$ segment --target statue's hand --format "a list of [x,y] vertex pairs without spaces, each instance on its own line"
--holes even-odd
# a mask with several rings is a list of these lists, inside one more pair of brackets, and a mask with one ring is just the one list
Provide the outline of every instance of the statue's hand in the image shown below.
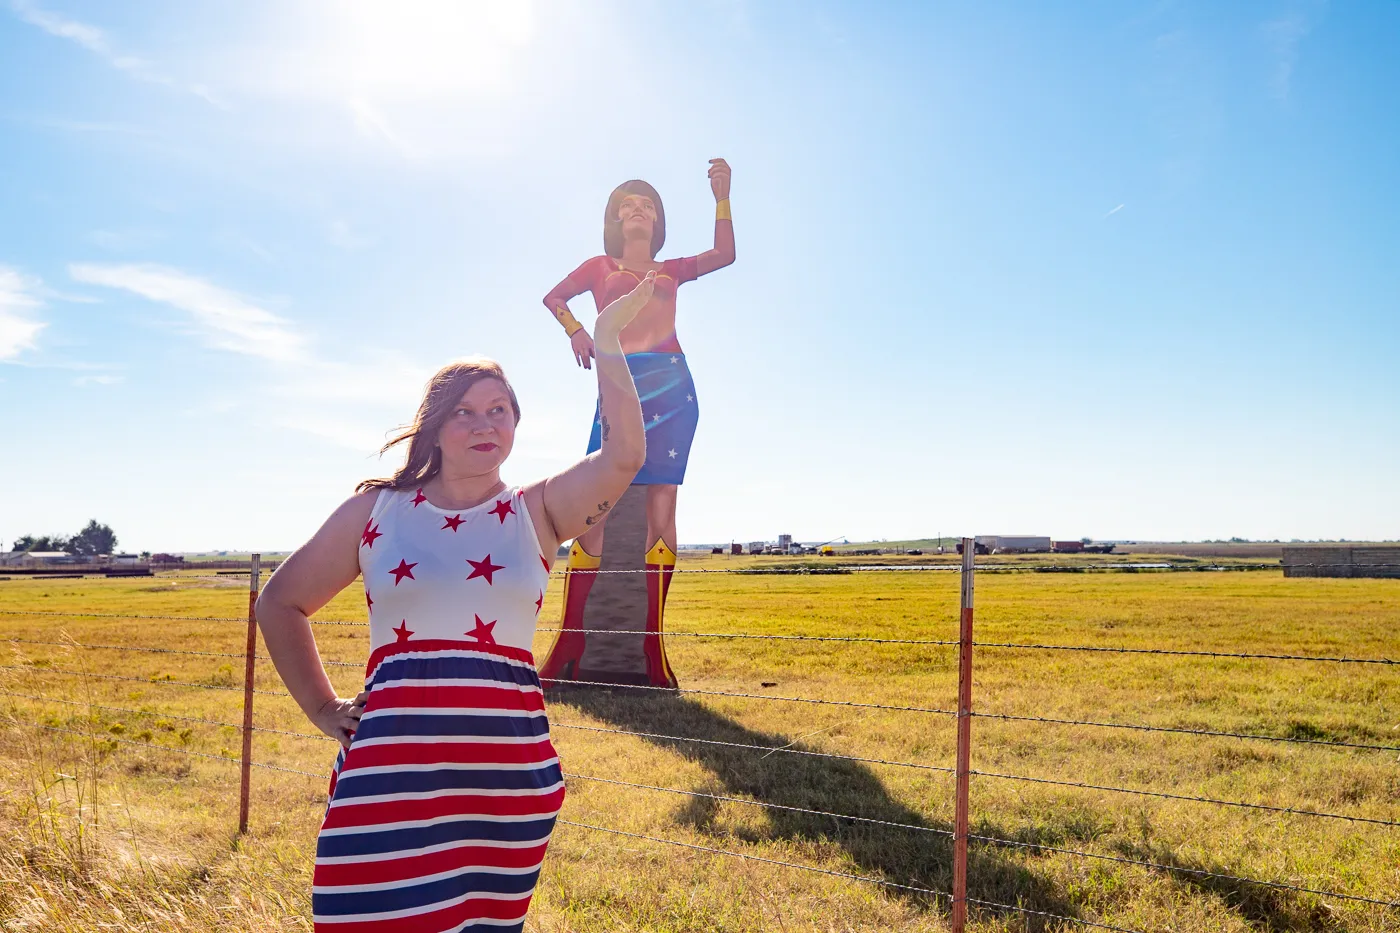
[[711,185],[716,201],[720,201],[729,198],[732,170],[724,159],[711,159],[708,173]]
[[621,354],[620,333],[632,321],[651,298],[654,289],[656,273],[652,271],[647,274],[632,291],[611,302],[599,315],[595,327],[594,339],[598,347],[604,352]]
[[571,345],[578,364],[585,369],[591,369],[591,361],[595,356],[595,346],[593,340],[585,329],[579,328],[571,338]]

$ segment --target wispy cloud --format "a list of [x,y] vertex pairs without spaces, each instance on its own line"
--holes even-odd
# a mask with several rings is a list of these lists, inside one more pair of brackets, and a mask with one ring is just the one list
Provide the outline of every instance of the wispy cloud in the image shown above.
[[209,347],[253,356],[277,362],[296,362],[306,359],[305,339],[283,319],[238,295],[191,274],[161,266],[138,264],[103,264],[81,263],[68,266],[70,274],[76,281],[127,291],[181,310],[190,315],[191,331]]
[[85,387],[91,385],[113,385],[118,384],[124,381],[125,377],[121,375],[106,373],[100,373],[100,374],[88,375],[78,377],[73,380],[73,385],[77,387]]
[[349,251],[364,249],[372,245],[374,241],[356,232],[345,220],[335,219],[328,225],[327,238],[330,243],[338,248]]
[[354,363],[317,359],[287,369],[285,377],[271,388],[278,400],[276,423],[283,427],[302,431],[345,448],[366,454],[376,453],[386,440],[386,431],[414,409],[433,369],[397,354],[377,352]]
[[[78,282],[122,290],[182,311],[189,317],[175,326],[213,349],[259,357],[274,364],[261,391],[276,402],[275,424],[309,434],[339,446],[370,455],[385,442],[385,426],[393,423],[389,413],[412,411],[432,370],[403,356],[378,351],[354,363],[324,358],[313,351],[307,338],[294,325],[243,296],[184,271],[156,265],[134,264],[77,263],[69,266],[70,275]],[[80,375],[75,386],[110,385],[121,378],[98,372]]]
[[19,356],[22,352],[35,349],[37,336],[47,324],[36,319],[35,314],[44,304],[37,296],[42,286],[37,280],[24,276],[16,269],[0,264],[0,360],[10,360]]
[[1292,78],[1298,61],[1300,45],[1311,31],[1325,5],[1321,4],[1295,5],[1286,14],[1264,23],[1261,28],[1264,40],[1272,52],[1274,61],[1270,83],[1274,96],[1281,100],[1286,100],[1290,94]]
[[1122,210],[1126,205],[1121,203],[1106,213],[1104,216],[1105,220],[1108,217],[1112,216]]
[[99,229],[91,231],[86,235],[86,239],[105,250],[116,252],[126,252],[147,249],[164,238],[163,232],[153,229],[137,227],[114,229]]
[[207,87],[200,84],[184,84],[159,71],[153,63],[144,58],[119,51],[104,31],[100,28],[42,8],[29,0],[11,0],[11,7],[21,20],[39,28],[53,36],[71,41],[102,59],[111,66],[139,80],[185,91],[200,97],[217,106],[221,106]]

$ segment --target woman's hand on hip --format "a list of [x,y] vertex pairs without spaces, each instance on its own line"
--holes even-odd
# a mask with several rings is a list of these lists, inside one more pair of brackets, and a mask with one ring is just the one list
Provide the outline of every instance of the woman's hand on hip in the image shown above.
[[574,333],[571,339],[571,345],[578,365],[587,370],[592,368],[592,360],[595,356],[595,343],[586,330],[581,328]]
[[358,728],[361,716],[369,694],[365,691],[350,699],[337,697],[326,702],[313,718],[313,722],[322,732],[338,741],[346,749],[350,747],[351,738]]
[[595,327],[595,341],[606,352],[621,354],[620,332],[634,320],[639,312],[651,299],[655,284],[656,274],[653,270],[647,274],[632,291],[611,302],[599,315]]

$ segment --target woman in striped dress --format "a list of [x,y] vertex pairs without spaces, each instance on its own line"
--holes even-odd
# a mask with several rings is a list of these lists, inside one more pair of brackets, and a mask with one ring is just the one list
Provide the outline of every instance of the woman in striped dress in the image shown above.
[[[520,931],[564,794],[561,768],[550,738],[531,646],[552,559],[559,545],[599,522],[646,460],[641,405],[620,345],[620,333],[651,296],[655,275],[648,275],[633,291],[609,305],[598,318],[594,337],[602,412],[602,448],[559,474],[520,488],[499,479],[520,415],[517,398],[497,363],[480,359],[450,364],[431,379],[414,423],[384,448],[408,442],[405,464],[392,479],[366,481],[270,579],[257,604],[257,618],[276,668],[308,718],[343,745],[333,768],[327,812],[318,839],[313,885],[313,915],[317,933],[450,933]],[[370,611],[371,650],[363,692],[353,699],[337,697],[320,661],[308,617],[361,575]]]

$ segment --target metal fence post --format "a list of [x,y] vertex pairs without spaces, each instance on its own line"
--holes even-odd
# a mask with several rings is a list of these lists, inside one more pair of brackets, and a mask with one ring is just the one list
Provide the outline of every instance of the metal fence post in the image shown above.
[[260,554],[251,554],[251,562],[245,658],[245,677],[243,703],[242,744],[238,831],[240,835],[247,831],[249,811],[251,759],[252,754],[253,698],[257,636],[256,603],[259,594],[260,572]]
[[974,567],[975,539],[966,537],[961,540],[963,545],[961,577],[956,772],[955,826],[954,831],[952,933],[964,933],[967,915],[967,859],[972,703],[972,675]]

